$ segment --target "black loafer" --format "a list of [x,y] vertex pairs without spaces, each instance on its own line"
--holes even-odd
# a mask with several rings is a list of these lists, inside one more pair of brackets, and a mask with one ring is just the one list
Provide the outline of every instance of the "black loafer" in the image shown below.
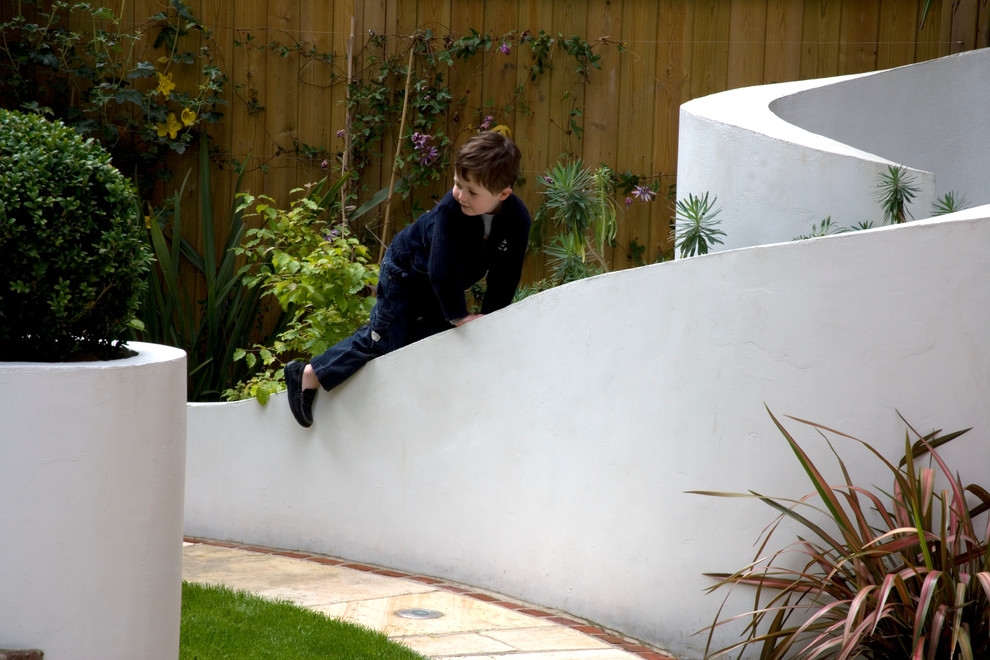
[[305,366],[304,362],[294,361],[286,365],[283,371],[287,387],[289,406],[294,417],[301,426],[309,428],[313,423],[312,405],[317,389],[302,389],[302,379]]

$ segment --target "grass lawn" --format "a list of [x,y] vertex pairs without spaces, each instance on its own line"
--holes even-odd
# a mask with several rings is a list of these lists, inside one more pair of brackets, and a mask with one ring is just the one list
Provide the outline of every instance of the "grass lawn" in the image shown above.
[[361,660],[365,659],[424,660],[423,656],[390,641],[385,635],[360,626],[331,619],[319,613],[284,602],[269,601],[245,592],[236,592],[225,587],[183,582],[180,660],[250,660],[254,659],[305,660]]

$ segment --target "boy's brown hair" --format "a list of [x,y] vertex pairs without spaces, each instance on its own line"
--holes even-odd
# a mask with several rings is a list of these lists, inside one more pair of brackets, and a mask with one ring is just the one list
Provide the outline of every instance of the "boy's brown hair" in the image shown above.
[[521,153],[517,146],[506,136],[492,131],[487,131],[470,138],[459,151],[455,160],[455,172],[460,179],[469,180],[483,186],[489,191],[496,194],[507,188],[512,188],[518,178],[521,158]]

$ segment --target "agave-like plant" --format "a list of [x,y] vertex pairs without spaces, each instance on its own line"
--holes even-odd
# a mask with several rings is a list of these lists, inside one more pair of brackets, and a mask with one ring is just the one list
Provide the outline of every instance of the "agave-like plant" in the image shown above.
[[548,170],[539,180],[545,200],[534,219],[534,234],[538,235],[544,232],[546,219],[552,219],[558,235],[553,237],[546,248],[555,272],[554,278],[563,283],[605,271],[609,267],[604,252],[613,244],[617,231],[617,214],[614,198],[614,172],[604,165],[595,170],[585,168],[581,160],[561,160]]
[[953,213],[963,209],[968,205],[967,200],[959,193],[955,191],[947,191],[944,195],[933,202],[932,211],[933,216],[943,215]]
[[[814,486],[814,492],[796,501],[753,493],[746,494],[694,491],[706,495],[758,498],[780,514],[765,530],[755,562],[732,574],[709,574],[719,580],[710,590],[747,584],[757,587],[753,611],[723,618],[724,601],[708,631],[707,659],[760,646],[760,659],[870,659],[907,658],[914,659],[990,658],[990,551],[987,521],[976,523],[990,508],[990,492],[977,484],[964,485],[935,450],[970,429],[942,435],[938,431],[922,436],[906,422],[905,455],[896,466],[867,443],[824,426],[795,418],[790,418],[813,427],[828,441],[827,433],[855,440],[886,466],[894,480],[891,492],[854,485],[842,460],[829,441],[845,482],[832,486],[781,423],[770,414]],[[783,520],[794,521],[809,533],[766,559],[762,556]],[[729,622],[748,619],[740,642],[712,651],[713,630]],[[824,514],[832,521],[828,529],[813,520]],[[926,467],[918,467],[918,460],[927,456]]]
[[900,167],[888,166],[888,171],[880,175],[880,180],[877,185],[879,197],[884,216],[885,224],[895,224],[905,222],[910,214],[906,206],[912,201],[919,191],[919,187],[915,183],[915,179],[907,172],[906,168]]
[[727,234],[719,228],[721,220],[715,218],[722,210],[715,207],[717,195],[710,200],[707,191],[702,198],[692,194],[676,203],[674,240],[675,246],[680,252],[681,258],[707,254],[711,246],[722,243],[722,238]]

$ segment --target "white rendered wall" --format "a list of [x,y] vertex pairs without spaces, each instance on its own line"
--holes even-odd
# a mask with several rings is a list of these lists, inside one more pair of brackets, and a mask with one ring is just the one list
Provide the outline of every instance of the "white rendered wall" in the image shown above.
[[[614,273],[544,292],[493,315],[373,361],[336,392],[317,397],[315,426],[307,431],[294,424],[282,394],[263,408],[255,402],[189,405],[186,530],[188,534],[315,551],[453,579],[565,610],[670,649],[684,658],[700,658],[705,639],[690,634],[711,622],[721,597],[704,595],[705,571],[734,570],[751,561],[757,535],[773,515],[753,502],[717,500],[684,493],[693,489],[746,491],[798,497],[811,489],[766,411],[814,420],[870,441],[891,457],[903,451],[904,431],[897,410],[921,430],[975,428],[944,452],[966,480],[985,482],[990,458],[990,271],[990,206],[953,218],[807,241],[738,250]],[[889,486],[888,480],[850,443],[837,444],[865,485]],[[791,422],[789,426],[833,476],[838,474],[818,435]]]
[[[935,152],[928,143],[913,152],[872,153],[786,122],[769,109],[777,98],[792,119],[815,115],[808,109],[834,98],[842,105],[817,109],[823,117],[865,112],[868,88],[840,86],[886,80],[883,74],[735,90],[685,104],[680,127],[678,195],[717,193],[728,235],[724,252],[596,277],[542,293],[495,314],[372,362],[336,392],[317,397],[315,426],[307,431],[294,424],[282,394],[263,408],[256,403],[190,405],[186,519],[187,534],[323,552],[465,582],[573,613],[662,646],[687,659],[701,657],[705,637],[690,634],[711,622],[722,596],[703,593],[711,583],[702,573],[738,569],[752,560],[753,544],[773,513],[754,502],[687,495],[688,490],[756,491],[795,498],[811,489],[766,411],[814,420],[867,440],[890,457],[903,453],[904,429],[897,410],[920,430],[974,428],[943,452],[965,481],[985,482],[990,460],[990,205],[938,219],[802,242],[788,242],[830,214],[840,226],[881,218],[876,196],[877,175],[895,162],[923,169],[961,156],[944,177],[973,201],[984,199],[971,189],[987,169],[979,147]],[[887,489],[888,477],[849,441],[836,441],[857,481]],[[838,476],[833,460],[816,432],[784,420],[827,473]],[[925,217],[943,173],[915,169],[922,189],[911,211]],[[983,53],[949,63],[985,68]],[[901,69],[897,76],[929,76],[924,64]],[[985,145],[981,125],[966,126],[967,138]],[[977,98],[961,83],[958,102]],[[795,95],[833,82],[842,95],[826,89]],[[922,95],[926,82],[901,82]]]
[[0,362],[0,582],[0,648],[40,648],[46,660],[92,660],[108,658],[176,659],[179,649],[186,414],[186,353],[176,348],[132,342],[136,357],[104,362],[51,363]]
[[[961,192],[972,205],[990,203],[990,151],[987,147],[990,136],[990,85],[986,84],[990,63],[990,49],[981,49],[850,79],[840,83],[821,86],[781,98],[771,104],[771,110],[783,119],[810,131],[937,175],[936,193],[940,196],[949,191]],[[924,209],[919,217],[926,217],[928,209]]]
[[889,165],[903,165],[915,178],[920,191],[908,210],[915,219],[929,216],[933,200],[949,191],[960,192],[973,205],[990,201],[986,172],[990,166],[990,116],[984,111],[990,101],[990,90],[985,82],[990,65],[990,48],[881,72],[737,89],[690,101],[681,107],[679,130],[677,196],[680,201],[690,194],[717,196],[726,239],[711,251],[787,241],[810,232],[813,225],[830,216],[836,225],[845,227],[868,221],[879,224],[883,218],[878,199],[877,182]]

